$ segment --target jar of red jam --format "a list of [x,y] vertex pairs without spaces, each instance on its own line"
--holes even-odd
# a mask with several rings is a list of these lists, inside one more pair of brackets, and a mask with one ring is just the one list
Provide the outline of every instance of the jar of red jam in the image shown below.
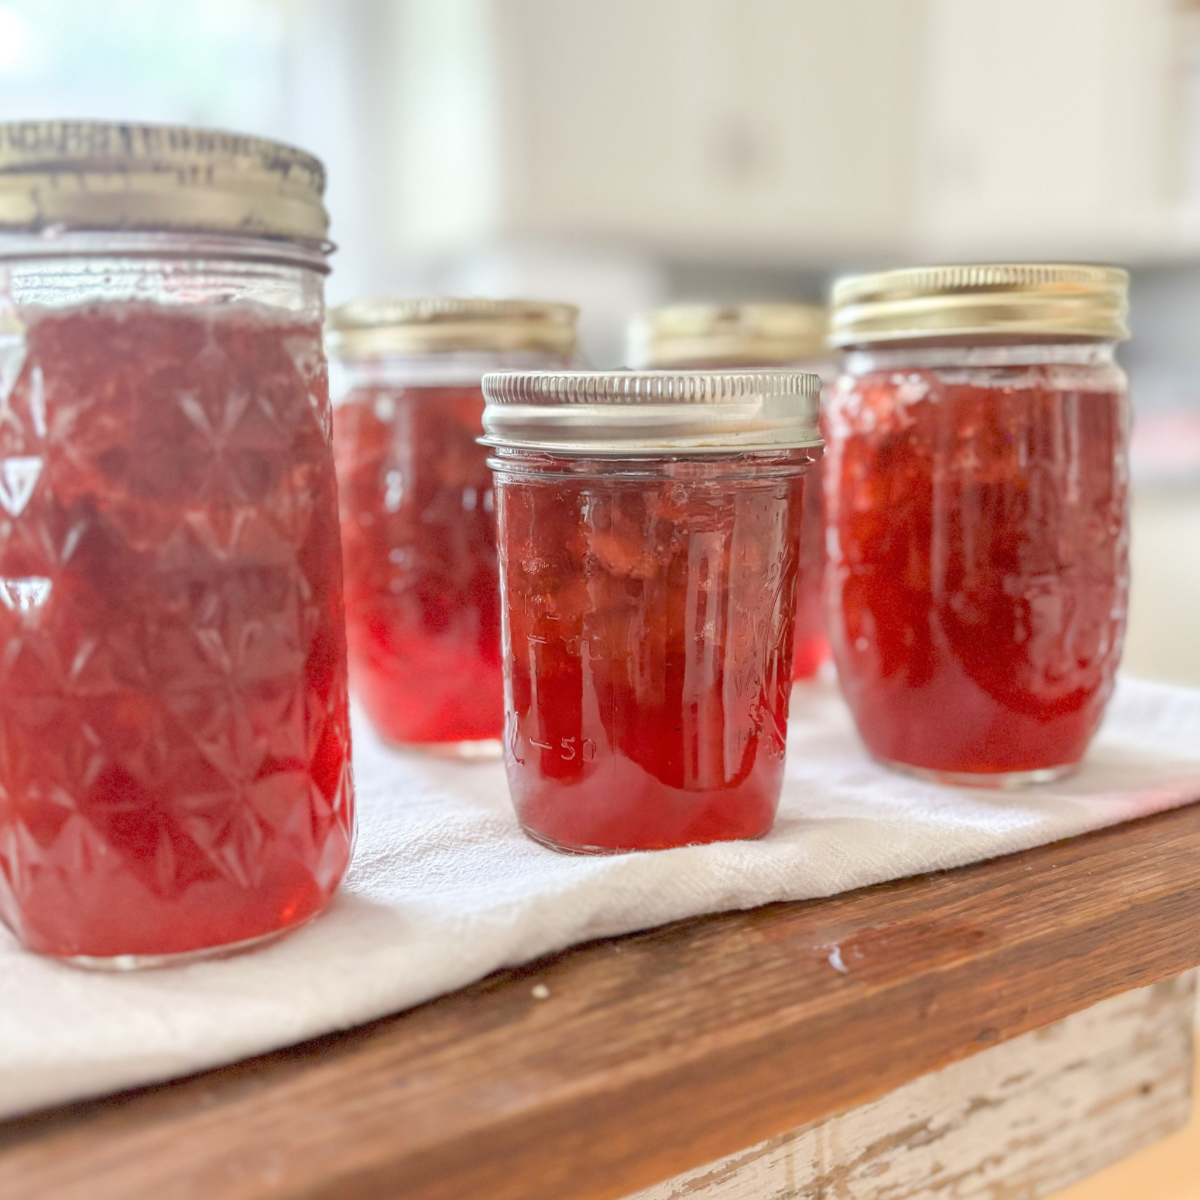
[[761,836],[771,828],[782,784],[791,671],[804,473],[820,454],[817,376],[800,373],[577,373],[486,375],[484,427],[494,451],[504,635],[507,774],[518,817],[529,836],[557,850],[592,853],[661,848]]
[[322,328],[326,241],[322,166],[307,154],[258,139],[189,129],[68,122],[0,125],[0,917],[28,949],[84,965],[126,968],[172,962],[245,947],[301,925],[325,907],[347,868],[354,832],[340,551]]
[[[628,359],[632,367],[643,369],[698,369],[717,370],[790,368],[818,374],[825,389],[836,379],[835,357],[826,347],[827,311],[823,306],[795,303],[762,303],[731,306],[692,304],[672,305],[635,319],[630,326]],[[792,676],[798,680],[812,679],[829,656],[823,589],[825,562],[823,498],[820,461],[806,474]]]
[[1128,588],[1128,405],[1125,375],[1114,359],[1114,345],[1125,337],[1127,276],[1122,270],[1095,266],[1002,264],[901,270],[843,280],[833,289],[832,340],[847,349],[844,372],[826,411],[829,444],[826,479],[830,555],[831,635],[840,681],[868,750],[882,762],[937,781],[998,787],[1050,780],[1077,766],[1104,713],[1121,654]]
[[487,370],[567,367],[574,353],[576,308],[569,305],[515,300],[443,299],[352,302],[331,312],[331,346],[343,379],[335,400],[334,439],[340,489],[349,644],[354,688],[377,730],[391,743],[461,758],[500,757],[504,717],[494,494],[486,449],[480,443],[484,402],[480,381]]

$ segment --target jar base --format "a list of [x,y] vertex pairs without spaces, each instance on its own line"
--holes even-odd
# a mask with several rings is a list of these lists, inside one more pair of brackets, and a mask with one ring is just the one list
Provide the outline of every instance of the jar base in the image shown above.
[[434,757],[460,761],[474,761],[483,762],[500,760],[503,756],[503,744],[500,738],[481,739],[452,742],[432,742],[420,743],[399,741],[388,738],[384,740],[395,750],[420,753]]
[[668,846],[648,847],[625,847],[591,846],[562,843],[521,823],[521,831],[533,841],[549,849],[559,853],[578,856],[609,856],[622,854],[654,852],[660,850],[685,848],[689,846],[718,844],[719,841],[757,841],[767,836],[770,828],[759,833],[736,839],[718,839],[718,842],[700,842],[680,843]]
[[891,770],[940,785],[995,790],[1018,790],[1035,785],[1055,782],[1071,775],[1080,768],[1078,763],[1021,771],[991,773],[946,771],[883,759],[875,756],[877,762]]
[[630,850],[610,847],[581,846],[562,843],[550,837],[540,833],[522,824],[521,829],[523,833],[533,841],[544,847],[559,853],[578,856],[601,856],[635,852]]
[[295,924],[241,941],[189,951],[156,955],[130,954],[109,956],[69,955],[53,955],[54,960],[69,966],[88,971],[116,973],[184,966],[199,962],[235,956],[266,946],[302,928],[318,916],[320,911]]

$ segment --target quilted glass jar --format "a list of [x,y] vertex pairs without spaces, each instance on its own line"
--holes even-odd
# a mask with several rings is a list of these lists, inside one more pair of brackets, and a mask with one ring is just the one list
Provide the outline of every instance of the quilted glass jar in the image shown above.
[[323,168],[307,154],[253,139],[182,129],[60,123],[0,126],[0,916],[27,948],[90,966],[137,967],[229,951],[273,937],[310,919],[326,905],[348,866],[354,828],[340,552],[322,329],[324,260]]
[[761,836],[772,826],[783,780],[804,474],[820,453],[816,376],[782,372],[726,374],[660,373],[488,375],[485,379],[487,441],[494,447],[504,636],[507,774],[518,817],[529,836],[555,849],[590,853],[652,849]]
[[1125,336],[1126,274],[1110,267],[1001,264],[907,270],[844,280],[834,290],[833,337],[848,350],[843,374],[826,410],[828,440],[826,487],[831,554],[831,632],[840,681],[868,750],[883,762],[942,781],[1001,788],[1048,780],[1075,769],[1102,718],[1121,655],[1128,589],[1128,405],[1125,375],[1114,359],[1114,345]]
[[[795,303],[727,305],[687,304],[668,306],[635,319],[630,325],[628,362],[637,369],[700,369],[718,371],[768,369],[790,369],[816,373],[827,390],[836,378],[836,358],[826,347],[827,313],[823,306]],[[823,590],[826,552],[825,547],[822,465],[819,460],[806,472],[792,674],[795,680],[812,679],[829,656]]]
[[575,308],[526,300],[446,299],[354,302],[331,312],[331,348],[342,378],[335,397],[334,432],[345,553],[347,621],[353,686],[377,730],[392,743],[461,758],[499,757],[503,720],[499,595],[492,479],[481,438],[484,401],[480,382],[486,370],[566,366],[575,350]]

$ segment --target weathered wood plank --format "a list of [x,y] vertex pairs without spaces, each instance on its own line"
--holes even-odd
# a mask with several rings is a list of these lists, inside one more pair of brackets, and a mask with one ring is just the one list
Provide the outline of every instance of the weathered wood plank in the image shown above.
[[366,1200],[607,1200],[630,1193],[817,1119],[869,1102],[916,1077],[1122,992],[1178,974],[1200,962],[1200,807],[1195,807],[957,871],[910,879],[822,901],[714,916],[571,951],[371,1026],[173,1084],[0,1126],[0,1195],[6,1200]]
[[827,1200],[830,1196],[863,1200],[1032,1200],[1045,1196],[1172,1133],[1186,1124],[1191,1106],[1195,977],[1192,973],[1119,996],[912,1081],[872,1103],[808,1125],[641,1192],[628,1200]]

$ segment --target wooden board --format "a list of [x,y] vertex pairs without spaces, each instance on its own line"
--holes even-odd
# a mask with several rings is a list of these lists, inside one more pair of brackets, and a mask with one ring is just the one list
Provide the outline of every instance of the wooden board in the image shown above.
[[831,1196],[865,1200],[1038,1200],[1175,1132],[1186,1124],[1191,1106],[1196,977],[1192,973],[1123,994],[904,1084],[880,1099],[808,1125],[638,1193],[628,1200],[828,1200]]
[[705,918],[585,947],[489,980],[399,1017],[185,1081],[0,1127],[0,1197],[29,1200],[589,1200],[621,1197],[822,1117],[868,1102],[920,1075],[1127,990],[1178,974],[1200,962],[1200,807],[1194,807],[958,871],[907,880],[825,900]]

